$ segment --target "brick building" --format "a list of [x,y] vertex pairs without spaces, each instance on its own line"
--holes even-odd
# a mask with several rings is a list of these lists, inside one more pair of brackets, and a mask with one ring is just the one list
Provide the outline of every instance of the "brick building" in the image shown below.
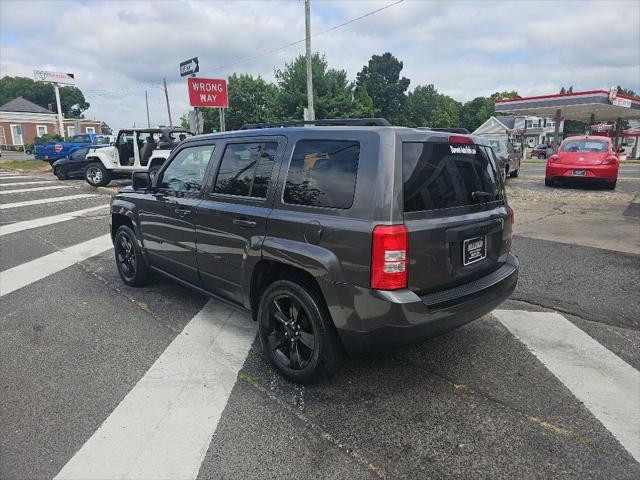
[[[47,134],[59,134],[57,114],[32,102],[21,97],[19,97],[0,106],[0,148],[9,149],[19,148],[24,144],[32,142],[35,138]],[[81,133],[101,133],[101,122],[97,120],[77,119],[63,119],[64,131],[61,136],[69,137]]]

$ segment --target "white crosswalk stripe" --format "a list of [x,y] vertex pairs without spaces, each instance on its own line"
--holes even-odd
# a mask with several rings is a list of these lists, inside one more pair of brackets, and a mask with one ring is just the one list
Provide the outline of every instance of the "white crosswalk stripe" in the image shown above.
[[0,236],[6,235],[22,231],[36,228],[54,224],[67,221],[84,216],[85,214],[101,210],[106,210],[110,206],[107,204],[75,211],[52,216],[39,218],[31,220],[23,221],[7,225],[0,225]]
[[506,328],[528,348],[592,413],[617,439],[636,460],[640,462],[640,373],[558,313],[499,310],[493,313]]
[[112,248],[111,235],[107,234],[79,244],[72,246],[17,266],[0,272],[0,297],[1,297],[62,270],[76,263],[99,254]]
[[43,204],[47,204],[55,202],[59,202],[71,200],[75,200],[85,198],[93,197],[98,196],[95,194],[76,194],[72,195],[56,197],[18,202],[4,204],[0,204],[0,210]]
[[5,179],[9,179],[11,180],[19,178],[35,178],[27,175],[15,175],[11,174],[13,175],[0,175],[0,180]]
[[31,192],[36,192],[50,190],[69,188],[75,188],[74,186],[66,185],[55,185],[53,186],[44,186],[29,188],[25,188],[10,190],[0,190],[0,194],[13,194]]
[[56,476],[55,480],[70,479],[195,479],[236,380],[238,372],[243,365],[256,333],[256,326],[247,314],[238,312],[211,300],[185,327],[101,426]]
[[0,187],[6,187],[11,186],[9,187],[28,185],[45,184],[49,183],[53,183],[53,181],[47,180],[45,181],[32,181],[22,182],[4,183],[0,183]]

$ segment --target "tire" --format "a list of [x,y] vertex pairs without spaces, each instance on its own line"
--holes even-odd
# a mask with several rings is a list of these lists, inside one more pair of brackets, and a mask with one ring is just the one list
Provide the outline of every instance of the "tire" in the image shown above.
[[517,178],[519,175],[519,169],[517,170],[513,170],[515,171],[510,172],[509,176],[512,178]]
[[85,170],[85,180],[91,185],[95,187],[106,186],[111,180],[111,175],[110,171],[105,168],[101,163],[97,162],[93,162],[88,165]]
[[67,180],[68,178],[68,174],[65,168],[63,167],[59,167],[54,170],[54,175],[60,180]]
[[129,226],[123,225],[117,229],[114,241],[114,250],[116,263],[119,274],[124,283],[130,286],[143,286],[149,283],[152,279],[152,275],[143,257],[134,232]]
[[538,159],[546,159],[546,154],[539,154],[538,157]]
[[615,190],[617,182],[617,180],[616,180],[612,182],[607,182],[607,183],[605,188],[608,190]]
[[261,297],[257,316],[259,332],[264,354],[274,368],[284,377],[296,383],[309,384],[329,377],[340,365],[342,357],[342,348],[328,311],[319,293],[313,288],[287,280],[280,280],[270,285]]
[[550,187],[554,187],[555,183],[555,180],[552,178],[547,178],[546,176],[545,181],[545,186]]

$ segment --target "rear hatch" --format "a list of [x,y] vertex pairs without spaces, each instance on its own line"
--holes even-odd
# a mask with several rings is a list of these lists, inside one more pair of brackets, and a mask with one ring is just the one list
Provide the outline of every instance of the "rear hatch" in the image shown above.
[[404,219],[408,234],[409,265],[407,282],[409,288],[421,295],[449,288],[475,280],[499,268],[505,259],[505,255],[510,247],[511,231],[502,178],[498,172],[496,158],[491,148],[473,144],[472,137],[456,136],[443,137],[441,142],[404,142],[402,150],[403,176]]

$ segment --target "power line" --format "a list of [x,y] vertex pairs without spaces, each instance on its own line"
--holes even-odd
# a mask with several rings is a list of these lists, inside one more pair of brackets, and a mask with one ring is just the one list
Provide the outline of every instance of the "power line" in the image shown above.
[[[305,38],[295,41],[271,50],[266,51],[256,55],[245,57],[227,64],[215,68],[208,71],[212,72],[224,69],[247,61],[256,59],[285,49],[298,44],[305,42]],[[312,35],[311,38],[315,38],[343,27],[370,16],[399,4],[405,0],[398,0],[390,4],[349,20],[343,23],[334,26],[328,29]]]

